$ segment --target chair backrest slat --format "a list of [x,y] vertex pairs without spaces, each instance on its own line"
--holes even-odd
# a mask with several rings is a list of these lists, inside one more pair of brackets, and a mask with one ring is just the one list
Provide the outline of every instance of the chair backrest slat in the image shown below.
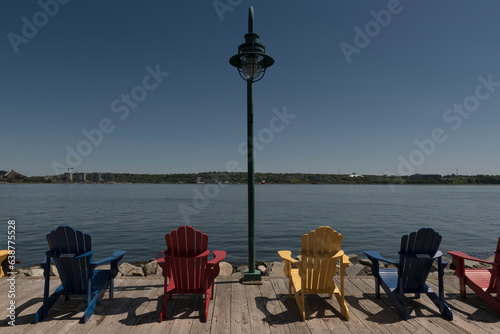
[[[433,263],[432,259],[439,249],[439,245],[443,237],[430,228],[423,228],[416,232],[413,232],[408,235],[404,235],[401,240],[400,259],[400,275],[403,277],[404,291],[422,290]],[[403,255],[408,255],[411,257],[403,256]]]
[[195,257],[206,251],[208,246],[208,236],[198,230],[194,230],[191,226],[182,226],[165,236],[167,247],[165,252],[165,256],[170,273],[175,282],[176,288],[181,291],[186,292],[197,290],[203,287],[205,283],[205,274],[207,267],[208,255],[195,259]]
[[59,256],[53,260],[59,272],[60,278],[65,290],[69,293],[81,293],[87,290],[87,281],[90,268],[91,257],[76,259],[74,257],[85,253],[91,250],[91,239],[90,235],[74,229],[68,226],[60,226],[55,230],[51,231],[46,237],[51,251]]
[[341,250],[343,236],[329,227],[322,226],[317,229],[310,232],[302,236],[301,264],[299,268],[299,272],[300,276],[305,278],[305,285],[306,291],[312,291],[325,290],[333,287],[334,282],[333,279],[337,272],[337,265],[338,259],[333,259],[330,257]]

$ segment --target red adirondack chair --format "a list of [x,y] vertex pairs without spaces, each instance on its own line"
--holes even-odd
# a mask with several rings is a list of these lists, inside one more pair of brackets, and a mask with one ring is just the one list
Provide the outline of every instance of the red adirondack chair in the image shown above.
[[206,322],[210,299],[213,299],[213,290],[214,280],[218,275],[220,270],[219,263],[226,257],[226,251],[217,250],[213,252],[214,256],[212,260],[208,261],[208,257],[211,251],[207,250],[208,244],[208,236],[190,226],[182,226],[165,236],[167,249],[159,253],[156,257],[158,264],[163,268],[164,284],[164,296],[163,303],[160,315],[160,322],[166,317],[167,303],[170,298],[175,294],[204,294],[205,304],[204,316],[201,321]]
[[[450,254],[457,263],[455,274],[460,280],[460,294],[462,298],[466,299],[466,285],[470,287],[477,295],[498,313],[500,314],[500,283],[498,278],[500,277],[500,237],[498,241],[493,262],[472,257],[462,252],[456,251],[449,251],[448,254]],[[465,260],[474,261],[491,265],[491,268],[465,268]]]

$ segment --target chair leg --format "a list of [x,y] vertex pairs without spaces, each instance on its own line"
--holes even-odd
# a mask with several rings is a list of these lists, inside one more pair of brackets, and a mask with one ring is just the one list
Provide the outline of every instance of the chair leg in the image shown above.
[[341,313],[344,318],[348,321],[349,319],[349,313],[346,302],[345,303],[344,286],[344,277],[341,277],[341,282],[340,291],[334,293],[337,300],[341,309]]
[[205,293],[205,301],[204,318],[203,316],[202,322],[206,322],[207,320],[209,307],[210,297],[210,293]]
[[460,294],[461,298],[466,299],[466,290],[465,277],[460,277]]
[[50,297],[46,299],[44,297],[44,301],[43,304],[40,308],[35,315],[35,320],[34,322],[35,324],[42,320],[46,317],[48,313],[51,308],[55,303],[60,296],[61,295],[51,295]]
[[450,321],[453,320],[453,315],[449,307],[444,300],[444,299],[439,298],[439,297],[435,292],[430,292],[426,294],[433,302],[438,308],[441,314]]
[[109,290],[109,299],[112,300],[113,300],[114,286],[114,279],[111,275]]
[[338,302],[341,309],[341,313],[345,320],[349,320],[349,313],[345,300],[340,293],[335,293],[335,296]]
[[93,314],[98,303],[99,298],[99,294],[95,294],[95,295],[91,300],[89,304],[88,304],[81,322],[86,323],[88,320],[92,315]]
[[295,298],[298,309],[301,316],[302,321],[305,321],[305,303],[304,294],[299,291],[300,292],[295,292]]
[[215,288],[214,281],[211,282],[210,291],[210,299],[213,300],[214,292]]
[[376,297],[379,298],[380,298],[380,278],[381,277],[377,276],[375,278],[375,287]]

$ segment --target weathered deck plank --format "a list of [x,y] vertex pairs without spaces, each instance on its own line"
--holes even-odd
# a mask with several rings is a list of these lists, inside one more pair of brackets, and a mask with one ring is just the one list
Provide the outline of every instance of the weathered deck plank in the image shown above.
[[[369,333],[393,333],[390,329],[391,325],[396,321],[395,317],[392,313],[388,314],[382,312],[387,311],[392,312],[388,310],[380,305],[380,301],[375,298],[371,299],[367,297],[367,292],[368,286],[364,286],[365,289],[361,289],[357,284],[363,283],[351,278],[352,279],[345,279],[345,289],[346,299],[350,312],[350,322],[347,324],[352,332]],[[374,280],[369,280],[368,283],[373,284]],[[402,327],[399,332],[403,332]]]
[[307,325],[306,322],[302,322],[300,316],[299,311],[292,295],[292,299],[289,298],[288,289],[288,281],[281,279],[275,279],[271,280],[276,294],[276,299],[279,300],[282,305],[284,312],[285,321],[287,322],[291,332],[294,333],[307,334],[312,332]]
[[239,334],[251,334],[250,321],[248,314],[248,303],[247,299],[245,286],[240,284],[237,280],[232,280],[231,301],[230,299],[231,307],[231,314],[230,333]]
[[[217,284],[216,292],[218,297],[223,296],[226,298],[215,298],[215,292],[214,295],[214,300],[211,301],[211,306],[213,309],[213,314],[211,319],[212,325],[210,333],[229,333],[231,325],[231,304],[230,306],[231,298],[231,281],[227,280],[220,280]],[[200,311],[204,310],[204,306],[203,306]]]
[[251,329],[252,333],[256,333],[269,334],[271,333],[269,324],[263,320],[264,313],[261,311],[263,308],[263,304],[262,297],[260,292],[259,285],[245,285],[250,324]]
[[261,310],[264,314],[263,320],[269,324],[271,333],[280,334],[291,334],[291,332],[286,321],[281,304],[276,297],[276,293],[270,280],[264,280],[259,288],[261,292],[261,300],[262,310]]
[[[88,322],[84,325],[79,322],[86,303],[77,297],[67,302],[60,298],[44,322],[33,324],[34,314],[42,304],[43,280],[30,278],[18,278],[16,282],[16,305],[18,313],[15,327],[7,326],[6,309],[10,299],[0,295],[0,320],[2,333],[43,333],[50,332],[75,334],[84,333],[148,333],[239,333],[243,334],[258,333],[282,334],[309,333],[388,333],[393,334],[405,332],[418,333],[500,333],[500,316],[489,309],[487,305],[471,292],[466,300],[460,299],[457,280],[454,276],[446,276],[445,281],[446,299],[454,314],[454,321],[448,321],[441,316],[432,302],[423,294],[420,299],[408,298],[409,321],[402,320],[385,295],[379,299],[375,298],[374,281],[371,277],[346,277],[346,299],[350,313],[350,321],[343,320],[336,299],[329,300],[327,295],[307,295],[306,300],[307,321],[302,322],[294,300],[288,298],[288,281],[284,278],[264,278],[262,285],[243,285],[236,279],[218,279],[215,285],[214,298],[210,303],[209,315],[205,324],[200,321],[200,314],[203,310],[203,296],[175,296],[168,303],[166,320],[159,324],[159,314],[163,297],[163,278],[120,278],[116,280],[115,299],[110,301],[107,293]],[[8,290],[6,279],[2,278],[0,282],[0,292],[6,294]],[[432,288],[436,288],[437,280],[431,275],[428,281]],[[58,280],[54,280],[51,289],[55,289]]]

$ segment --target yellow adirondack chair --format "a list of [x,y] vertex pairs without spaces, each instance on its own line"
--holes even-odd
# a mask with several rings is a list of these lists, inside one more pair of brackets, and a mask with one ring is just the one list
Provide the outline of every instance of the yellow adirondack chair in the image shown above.
[[3,262],[7,259],[8,255],[8,250],[0,250],[0,277],[3,277],[5,274],[3,270]]
[[[285,265],[285,273],[289,280],[289,295],[292,299],[292,289],[303,321],[305,321],[305,307],[304,298],[306,294],[328,293],[331,300],[334,294],[340,306],[342,316],[349,321],[349,313],[344,296],[344,283],[345,271],[350,262],[348,258],[341,249],[343,236],[328,226],[321,226],[316,230],[302,236],[302,250],[300,251],[301,261],[291,258],[291,251],[283,250],[278,252]],[[334,278],[337,273],[337,264],[340,260],[340,290],[335,283]]]

